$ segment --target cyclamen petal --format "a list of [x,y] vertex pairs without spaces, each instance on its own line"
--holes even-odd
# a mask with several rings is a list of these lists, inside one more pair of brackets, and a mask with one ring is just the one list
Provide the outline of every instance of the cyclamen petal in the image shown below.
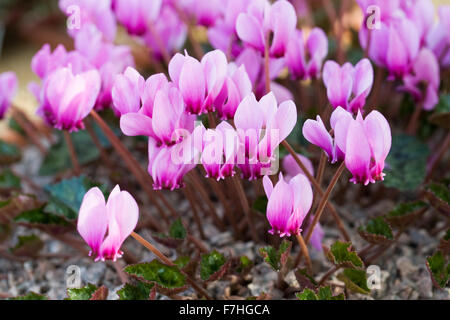
[[138,206],[135,200],[128,192],[120,190],[119,186],[116,186],[110,195],[106,204],[103,193],[96,187],[89,190],[85,195],[83,199],[78,217],[77,230],[93,251],[89,254],[94,256],[95,261],[102,260],[115,260],[121,257],[122,253],[120,248],[125,239],[129,236],[136,226],[138,220],[139,212]]
[[98,71],[93,70],[78,74],[74,76],[70,68],[60,68],[49,76],[44,85],[44,102],[39,108],[38,113],[44,116],[48,123],[58,129],[65,130],[74,131],[84,127],[82,121],[89,113],[93,108],[100,90],[101,79]]
[[[286,174],[285,176],[286,180],[290,180],[293,177],[300,173],[305,174],[291,154],[289,154],[283,158],[282,162],[282,166]],[[312,164],[310,160],[304,156],[300,154],[297,154],[297,156],[303,164],[308,170],[308,172],[312,175],[314,175],[314,169]]]
[[12,72],[5,72],[0,74],[0,119],[2,119],[10,106],[12,100],[16,93],[18,84],[17,76]]
[[[184,63],[179,76],[179,83],[178,85],[183,97],[186,104],[186,110],[193,114],[200,114],[204,112],[203,107],[203,103],[205,98],[206,92],[206,82],[204,76],[204,71],[203,67],[199,61],[194,58],[187,56]],[[192,76],[197,75],[195,81],[193,81]]]
[[120,74],[116,76],[112,90],[112,98],[115,110],[121,115],[125,114],[129,112],[138,112],[140,108],[141,98],[142,93],[144,89],[145,81],[144,79],[134,68],[128,67],[124,74]]
[[277,234],[281,237],[299,234],[301,231],[301,227],[304,218],[308,212],[312,203],[312,189],[307,178],[300,174],[292,178],[288,185],[284,180],[282,174],[280,174],[279,180],[274,187],[271,181],[266,175],[263,179],[263,183],[266,194],[268,198],[268,202],[266,216],[272,228],[269,232],[273,234]]
[[333,148],[333,140],[331,136],[328,132],[320,117],[321,116],[317,116],[316,120],[309,119],[305,121],[302,130],[303,135],[309,142],[318,146],[324,150],[328,157],[329,161],[334,162],[335,160],[335,154]]

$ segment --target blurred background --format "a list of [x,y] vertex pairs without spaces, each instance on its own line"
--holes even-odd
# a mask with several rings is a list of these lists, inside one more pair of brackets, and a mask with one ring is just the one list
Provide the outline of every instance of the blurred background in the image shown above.
[[[35,116],[36,102],[32,94],[27,89],[28,82],[40,80],[30,69],[30,62],[33,56],[41,47],[45,43],[49,43],[53,49],[60,42],[69,50],[73,48],[72,40],[65,31],[66,19],[58,7],[58,0],[0,0],[0,72],[13,71],[19,76],[19,88],[14,103],[28,114],[30,118],[38,122],[41,121]],[[357,29],[360,24],[362,17],[360,10],[355,1],[344,17],[353,33],[349,32],[343,36],[344,45],[350,46],[354,42]],[[133,53],[138,67],[146,63],[145,54],[128,36],[125,30],[119,30],[116,42],[131,44]],[[21,144],[20,137],[11,128],[10,119],[0,122],[0,139]],[[320,15],[324,16],[324,24],[328,23],[319,1],[306,0],[313,9],[315,21],[321,21]],[[433,0],[435,5],[450,4],[450,0]],[[197,32],[202,33],[201,26]],[[359,55],[358,48],[354,54]]]

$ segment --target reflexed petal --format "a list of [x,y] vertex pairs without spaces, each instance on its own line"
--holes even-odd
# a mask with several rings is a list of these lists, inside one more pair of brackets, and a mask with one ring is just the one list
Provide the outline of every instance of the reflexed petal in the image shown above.
[[128,113],[121,116],[120,121],[120,127],[123,133],[128,136],[137,136],[141,135],[146,136],[155,136],[152,127],[152,119],[144,114],[136,113]]
[[93,187],[84,196],[80,207],[77,224],[77,230],[81,236],[91,248],[94,256],[98,255],[100,251],[100,247],[106,233],[108,225],[108,220],[104,196],[98,187]]
[[331,162],[333,159],[333,143],[332,138],[325,127],[320,117],[321,116],[317,116],[317,121],[309,119],[305,121],[302,130],[303,135],[309,142],[318,146],[324,150],[328,157]]

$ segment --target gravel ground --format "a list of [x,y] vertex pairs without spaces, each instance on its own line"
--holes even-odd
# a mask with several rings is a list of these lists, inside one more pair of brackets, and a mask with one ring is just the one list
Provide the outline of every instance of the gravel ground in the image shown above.
[[[16,261],[0,256],[0,293],[14,296],[24,294],[30,291],[45,294],[52,299],[62,299],[66,297],[66,269],[73,264],[80,268],[82,284],[92,283],[98,285],[104,285],[109,288],[109,299],[117,299],[116,291],[122,286],[113,263],[94,262],[74,249],[42,232],[18,226],[10,239],[15,239],[17,235],[37,233],[46,245],[41,251],[45,256],[25,261]],[[423,228],[409,228],[387,252],[373,263],[381,269],[381,289],[372,291],[371,295],[354,294],[347,292],[347,299],[450,299],[450,288],[442,289],[434,288],[425,265],[426,257],[433,254],[437,246],[437,239],[442,237],[443,233],[432,237]],[[210,249],[216,249],[226,254],[237,255],[245,255],[255,262],[255,266],[245,280],[246,285],[237,289],[230,285],[233,281],[230,277],[209,284],[208,290],[216,298],[237,298],[237,294],[242,297],[257,296],[264,293],[273,299],[286,298],[281,291],[276,288],[277,275],[262,259],[258,252],[260,245],[256,246],[250,241],[245,242],[233,240],[231,232],[219,232],[212,224],[209,218],[204,218],[204,229],[206,237],[205,245]],[[359,205],[350,200],[357,196],[358,189],[353,187],[352,192],[347,192],[344,198],[337,202],[337,209],[342,215],[352,236],[352,244],[359,250],[368,244],[355,232],[359,221],[390,209],[395,205],[390,199],[381,200],[367,208],[361,208],[360,204],[370,204],[370,197],[362,197]],[[32,178],[37,185],[48,183],[50,179],[37,177],[37,172],[41,159],[38,151],[33,147],[25,149],[21,163],[15,165],[13,169]],[[318,280],[331,266],[322,253],[311,248],[311,257]],[[149,261],[156,258],[132,239],[128,239],[125,243],[126,250],[131,252],[139,261]],[[332,227],[333,221],[326,219],[323,227],[325,232],[323,245],[330,246],[339,236],[337,229]],[[171,202],[182,212],[187,212],[183,217],[190,218],[188,202],[182,198],[182,194],[169,194]],[[86,174],[100,181],[103,174],[101,167],[92,166],[87,169]],[[333,275],[330,280],[337,293],[343,290],[343,284]],[[176,258],[176,252],[156,243],[155,245],[171,258]],[[286,282],[295,288],[299,286],[292,272],[286,276]],[[140,234],[146,238],[151,239],[150,231],[141,228]],[[187,297],[193,294],[190,289],[179,295]],[[117,262],[123,267],[125,263],[122,259]],[[168,299],[158,294],[156,299]],[[194,225],[193,221],[187,220],[188,225]],[[299,248],[294,244],[295,253]]]

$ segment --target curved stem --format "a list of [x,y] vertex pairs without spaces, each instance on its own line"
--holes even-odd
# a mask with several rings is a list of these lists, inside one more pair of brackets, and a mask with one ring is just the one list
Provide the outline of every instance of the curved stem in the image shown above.
[[24,113],[14,106],[11,107],[12,111],[11,116],[17,123],[25,132],[26,134],[31,140],[38,148],[42,154],[46,154],[46,149],[39,139],[39,136],[37,136],[36,131],[32,126],[31,123],[24,114]]
[[237,194],[245,215],[250,228],[251,233],[253,240],[256,244],[259,240],[257,232],[253,222],[251,210],[246,196],[242,185],[239,179],[235,174],[232,178],[231,176],[232,181],[237,192]]
[[96,111],[92,110],[91,115],[105,134],[117,152],[121,157],[142,188],[147,194],[150,200],[155,205],[159,212],[162,219],[169,225],[169,220],[160,204],[154,199],[155,191],[151,187],[151,185],[145,177],[146,175],[135,158],[131,154],[125,147],[120,140],[109,127],[104,121],[97,113]]
[[70,157],[72,163],[73,171],[76,176],[78,176],[81,174],[81,170],[80,166],[75,149],[72,138],[69,132],[63,129],[63,133],[66,144],[69,151]]
[[[282,144],[294,158],[296,162],[310,181],[314,189],[319,194],[320,198],[324,196],[324,192],[315,178],[311,174],[303,163],[299,158],[293,148],[289,144],[285,139]],[[343,237],[346,241],[350,241],[350,237],[347,232],[342,221],[333,205],[329,202],[326,202],[326,206],[328,210],[332,213],[333,217],[336,221],[338,227]]]
[[187,281],[197,293],[203,296],[208,300],[212,300],[211,296],[207,293],[205,289],[204,289],[196,283],[194,279],[193,279],[185,272],[179,268],[168,258],[160,251],[150,243],[138,234],[132,231],[131,236],[141,244],[157,256],[159,260],[160,260],[165,264],[169,266],[173,266],[177,267],[180,272],[186,276]]
[[297,240],[300,246],[300,248],[303,253],[303,254],[305,257],[307,269],[309,274],[312,274],[312,263],[310,258],[308,249],[306,244],[301,234],[297,234],[299,235],[296,235]]

